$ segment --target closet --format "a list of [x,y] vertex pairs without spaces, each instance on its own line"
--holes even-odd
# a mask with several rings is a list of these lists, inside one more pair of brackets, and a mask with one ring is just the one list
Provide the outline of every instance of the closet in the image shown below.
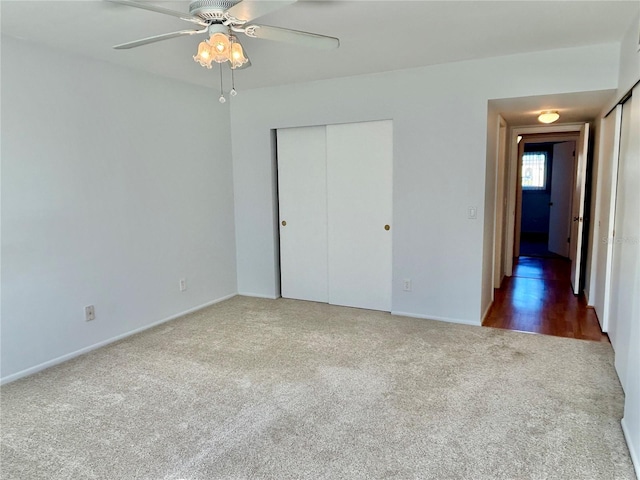
[[277,133],[278,181],[280,228],[281,293],[283,297],[385,311],[391,311],[392,217],[393,130],[391,120],[358,123],[279,129]]

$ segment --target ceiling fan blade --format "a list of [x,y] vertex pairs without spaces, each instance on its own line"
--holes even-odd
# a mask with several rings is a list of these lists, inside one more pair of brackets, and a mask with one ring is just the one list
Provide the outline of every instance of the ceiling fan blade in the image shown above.
[[251,37],[308,46],[323,49],[329,49],[338,48],[340,43],[338,38],[311,33],[276,27],[260,25],[252,25],[244,27],[245,34]]
[[239,20],[247,22],[281,8],[296,2],[298,0],[243,0],[226,11],[226,15],[233,17]]
[[117,45],[112,48],[116,49],[128,49],[173,38],[174,38],[186,35],[192,35],[205,33],[209,30],[205,28],[201,30],[185,30],[163,34],[145,38],[135,41],[125,43]]
[[106,1],[142,9],[176,17],[202,26],[206,26],[208,25],[205,21],[198,17],[193,15],[168,9],[145,3],[128,0],[104,0]]

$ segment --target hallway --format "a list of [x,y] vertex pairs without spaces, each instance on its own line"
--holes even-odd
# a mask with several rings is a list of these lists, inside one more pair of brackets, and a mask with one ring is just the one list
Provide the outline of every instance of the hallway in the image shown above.
[[579,339],[608,342],[608,337],[602,333],[594,310],[587,307],[583,296],[576,297],[572,294],[570,279],[570,261],[560,258],[519,257],[515,262],[513,276],[505,278],[501,288],[495,291],[495,300],[482,326],[537,333]]

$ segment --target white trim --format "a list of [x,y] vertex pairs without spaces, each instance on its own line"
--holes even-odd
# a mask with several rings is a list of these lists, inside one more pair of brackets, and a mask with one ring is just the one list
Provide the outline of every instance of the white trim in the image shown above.
[[482,325],[488,314],[494,302],[493,300],[491,301],[487,307],[482,315],[480,324]]
[[[520,135],[530,135],[534,134],[542,136],[549,134],[560,133],[575,134],[579,135],[580,130],[585,124],[578,123],[574,124],[564,124],[545,126],[511,127],[511,131],[509,156],[508,160],[509,166],[508,192],[507,219],[507,235],[505,247],[506,259],[505,272],[506,276],[512,276],[513,272],[513,259],[515,254],[516,226],[518,201],[517,198],[518,193],[519,153],[519,145],[516,138]],[[528,142],[538,140],[531,137],[525,140]]]
[[236,296],[237,294],[233,293],[187,310],[177,314],[116,336],[70,353],[28,368],[0,379],[0,385],[2,385],[36,373],[43,370],[67,361],[84,354],[130,336],[141,332],[167,322],[182,317]]
[[634,468],[637,475],[640,475],[640,458],[638,458],[636,454],[637,450],[636,451],[635,446],[633,443],[631,435],[624,418],[621,420],[621,424],[623,432]]
[[493,302],[495,295],[494,289],[500,288],[504,274],[504,265],[503,263],[504,253],[503,249],[505,209],[507,205],[504,201],[508,161],[508,147],[509,137],[508,125],[502,116],[498,114],[497,131],[497,141],[494,195],[494,210],[493,263],[491,299]]
[[478,322],[470,321],[472,320],[450,318],[448,317],[442,317],[430,315],[425,315],[405,312],[395,311],[390,311],[391,315],[422,319],[439,321],[443,322],[461,324],[475,326],[482,326]]
[[261,294],[245,292],[239,292],[238,295],[242,296],[258,298],[272,299],[273,300],[280,298],[280,295],[273,295]]

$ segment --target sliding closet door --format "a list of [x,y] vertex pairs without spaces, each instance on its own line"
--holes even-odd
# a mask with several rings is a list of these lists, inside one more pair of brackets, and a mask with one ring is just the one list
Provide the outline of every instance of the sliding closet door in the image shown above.
[[391,295],[392,253],[391,249],[392,225],[392,122],[388,121],[327,125],[327,171],[328,227],[329,303],[385,311],[391,311]]
[[279,202],[280,209],[281,293],[282,297],[323,302],[328,302],[327,219],[326,130],[324,126],[282,129],[277,132]]

